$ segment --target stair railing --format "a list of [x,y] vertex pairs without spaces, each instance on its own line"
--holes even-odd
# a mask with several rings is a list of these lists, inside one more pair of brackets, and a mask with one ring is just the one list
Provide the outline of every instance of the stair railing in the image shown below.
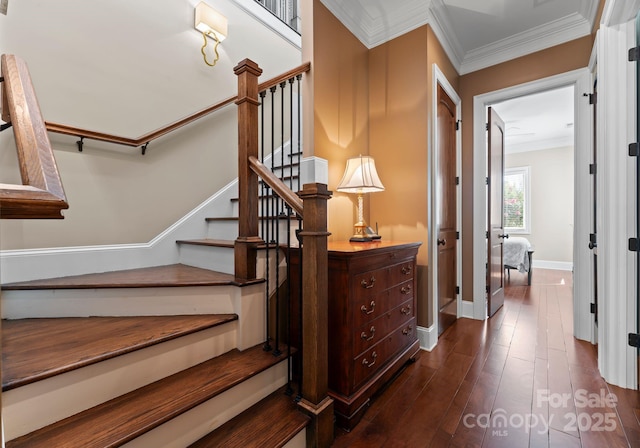
[[0,125],[0,131],[13,128],[21,175],[22,185],[0,184],[0,219],[38,219],[63,218],[62,210],[69,208],[53,152],[26,63],[14,55],[3,54],[0,60],[0,76],[2,92],[2,121],[6,124]]
[[[239,235],[235,243],[235,276],[244,279],[256,279],[257,250],[264,242],[259,233],[259,178],[280,199],[286,204],[288,214],[294,212],[302,219],[303,225],[297,234],[301,241],[302,269],[302,298],[301,315],[302,365],[299,407],[312,418],[307,430],[307,447],[329,447],[333,439],[333,401],[328,394],[328,299],[327,202],[331,195],[324,183],[304,184],[297,194],[267,167],[259,159],[259,119],[260,93],[263,89],[259,88],[258,79],[262,71],[255,62],[245,59],[234,68],[238,81],[238,127]],[[287,82],[286,78],[275,84]]]
[[284,23],[294,30],[300,33],[300,23],[301,19],[299,15],[300,8],[299,5],[299,0],[256,0],[256,2],[260,4],[277,17]]

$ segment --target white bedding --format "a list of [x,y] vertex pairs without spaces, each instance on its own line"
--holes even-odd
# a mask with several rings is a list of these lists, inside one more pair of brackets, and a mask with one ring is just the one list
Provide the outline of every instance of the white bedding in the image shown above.
[[531,245],[527,239],[523,237],[510,237],[504,240],[504,265],[516,268],[520,273],[529,272],[529,261],[528,252],[531,248]]

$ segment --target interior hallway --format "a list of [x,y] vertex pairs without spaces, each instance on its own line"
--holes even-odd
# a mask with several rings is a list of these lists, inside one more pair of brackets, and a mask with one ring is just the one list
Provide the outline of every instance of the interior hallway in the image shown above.
[[[335,447],[512,447],[640,447],[640,392],[608,385],[598,373],[596,347],[572,337],[572,272],[535,269],[531,288],[526,286],[526,275],[513,271],[505,295],[505,306],[486,322],[461,318],[440,337],[437,347],[431,352],[422,351],[415,363],[408,366],[374,401],[352,433],[336,430]],[[612,406],[610,392],[617,398],[617,405]]]

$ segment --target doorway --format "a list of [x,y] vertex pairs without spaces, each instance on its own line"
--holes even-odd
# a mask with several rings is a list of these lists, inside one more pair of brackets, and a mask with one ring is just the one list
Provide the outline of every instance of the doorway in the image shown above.
[[474,97],[474,140],[473,255],[473,317],[477,319],[486,319],[487,314],[486,293],[486,261],[487,256],[485,235],[487,218],[486,177],[486,130],[485,126],[486,108],[491,105],[515,98],[568,86],[573,86],[574,124],[574,168],[573,249],[573,271],[574,334],[578,339],[589,340],[593,329],[593,317],[590,312],[591,284],[590,250],[588,246],[591,220],[590,209],[589,188],[591,179],[587,170],[581,170],[576,167],[588,166],[591,155],[591,112],[588,99],[581,94],[591,92],[591,73],[587,68],[574,71],[480,95]]
[[[562,87],[505,100],[491,106],[505,122],[504,191],[504,233],[509,236],[505,240],[505,265],[517,268],[509,270],[508,278],[529,279],[529,274],[533,275],[534,268],[573,271],[574,185],[574,85]],[[532,253],[533,266],[529,265],[528,250]]]

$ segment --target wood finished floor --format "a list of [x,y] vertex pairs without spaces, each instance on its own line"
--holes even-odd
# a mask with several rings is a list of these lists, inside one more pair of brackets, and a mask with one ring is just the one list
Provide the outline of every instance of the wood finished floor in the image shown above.
[[[349,447],[383,448],[398,447],[560,447],[640,447],[640,392],[608,385],[598,373],[596,346],[573,338],[571,272],[536,269],[531,287],[526,286],[526,276],[513,271],[506,292],[505,305],[487,322],[461,318],[441,336],[437,346],[430,352],[422,351],[414,364],[409,365],[373,402],[356,428],[350,434],[337,429],[334,448]],[[603,397],[613,393],[619,402],[613,407]]]

